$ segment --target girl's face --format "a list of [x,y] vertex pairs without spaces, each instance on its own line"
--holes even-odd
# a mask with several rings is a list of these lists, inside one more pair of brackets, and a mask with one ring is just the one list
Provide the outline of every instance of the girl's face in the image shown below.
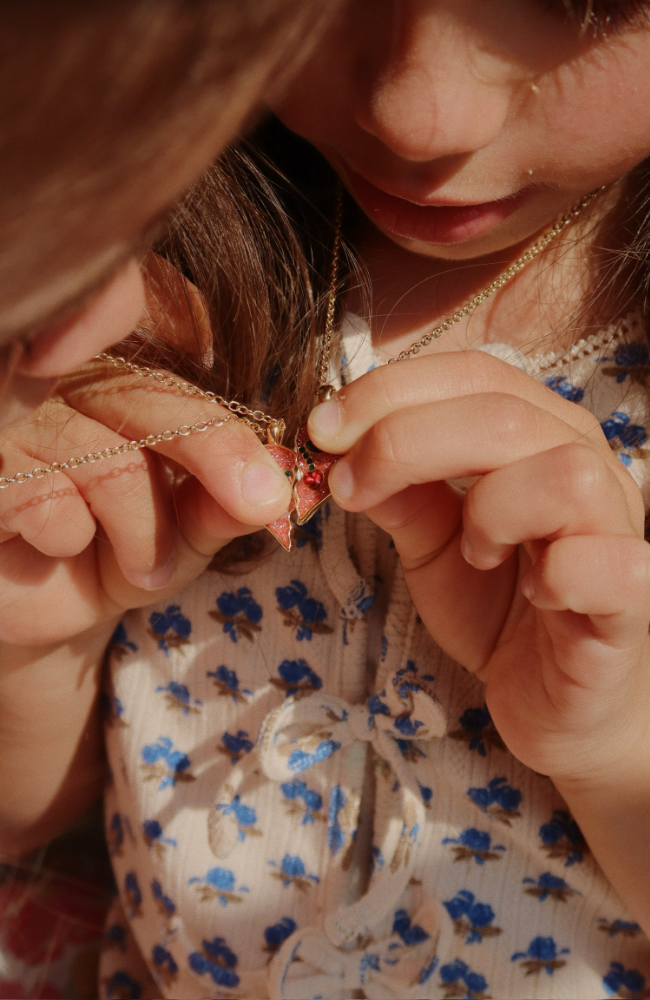
[[650,154],[650,27],[643,24],[645,0],[593,0],[598,29],[581,30],[578,18],[571,18],[562,0],[352,0],[275,110],[287,126],[314,144],[327,158],[365,214],[394,242],[413,252],[446,259],[471,259],[513,246],[529,238],[587,191],[616,180]]

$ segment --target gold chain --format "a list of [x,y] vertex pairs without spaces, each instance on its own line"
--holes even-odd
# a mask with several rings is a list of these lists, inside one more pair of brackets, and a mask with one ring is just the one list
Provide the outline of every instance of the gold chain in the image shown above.
[[479,305],[514,278],[530,261],[540,253],[561,233],[567,228],[593,199],[604,190],[603,186],[588,194],[557,221],[553,227],[529,248],[504,272],[482,291],[478,293],[455,313],[395,357],[390,358],[387,363],[392,363],[410,358],[418,354],[421,348],[426,346],[439,337],[466,316],[471,315]]
[[[150,378],[156,382],[190,396],[196,396],[230,411],[226,416],[218,416],[140,439],[126,442],[120,445],[37,468],[28,473],[18,473],[12,477],[0,477],[0,491],[10,486],[100,461],[107,458],[147,448],[195,433],[201,433],[231,421],[243,422],[261,437],[270,431],[280,444],[286,426],[284,420],[274,418],[260,410],[252,410],[241,403],[202,389],[191,383],[177,380],[173,376],[104,352],[93,359],[144,378]],[[601,187],[588,194],[556,222],[554,226],[528,249],[505,271],[452,315],[396,356],[389,359],[388,363],[398,362],[412,357],[466,316],[471,315],[480,304],[505,285],[572,223],[575,219],[605,187]],[[335,237],[332,250],[332,260],[325,328],[318,368],[318,386],[320,390],[328,389],[329,368],[333,338],[342,241],[343,193],[339,183],[335,220]]]

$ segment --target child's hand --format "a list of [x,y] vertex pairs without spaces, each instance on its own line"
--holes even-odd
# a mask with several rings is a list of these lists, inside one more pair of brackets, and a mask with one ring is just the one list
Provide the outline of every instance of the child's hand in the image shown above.
[[[155,451],[136,451],[0,490],[0,643],[35,646],[66,640],[131,608],[146,605],[182,589],[203,571],[212,555],[233,538],[273,520],[286,511],[291,497],[287,480],[249,427],[235,421],[159,445]],[[122,372],[109,371],[105,377],[73,375],[59,386],[62,398],[48,402],[28,420],[11,428],[0,441],[1,475],[7,477],[58,461],[96,451],[226,413],[218,407]],[[178,343],[184,338],[171,301],[161,314],[161,288],[156,289],[157,333]],[[152,283],[165,265],[154,258]]]
[[[310,436],[319,447],[338,454],[352,449],[330,475],[333,497],[348,510],[364,510],[394,538],[414,602],[427,628],[442,648],[487,683],[487,703],[503,740],[524,764],[561,782],[613,776],[621,762],[637,759],[650,725],[650,657],[648,651],[648,620],[650,616],[650,547],[643,540],[644,512],[640,492],[629,474],[613,455],[596,420],[587,410],[563,399],[518,370],[479,351],[432,356],[377,369],[350,385],[335,401],[322,404],[310,417]],[[464,500],[444,480],[479,475]]]

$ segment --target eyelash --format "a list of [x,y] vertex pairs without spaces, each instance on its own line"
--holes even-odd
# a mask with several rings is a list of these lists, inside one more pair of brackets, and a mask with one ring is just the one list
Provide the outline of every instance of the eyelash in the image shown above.
[[598,33],[615,33],[629,27],[638,27],[647,26],[650,21],[650,0],[552,0],[551,6],[563,6],[569,16],[583,25],[591,25]]

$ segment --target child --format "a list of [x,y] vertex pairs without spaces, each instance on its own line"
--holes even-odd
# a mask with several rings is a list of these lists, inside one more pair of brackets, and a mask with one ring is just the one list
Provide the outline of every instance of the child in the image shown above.
[[[338,395],[314,410],[308,428],[315,446],[343,455],[329,478],[334,499],[298,532],[295,551],[266,550],[262,558],[206,573],[172,600],[127,615],[113,637],[106,699],[108,756],[107,829],[120,896],[111,917],[100,979],[101,996],[392,997],[642,997],[650,984],[650,868],[647,856],[649,559],[642,532],[647,471],[643,271],[636,265],[650,127],[645,78],[650,42],[642,4],[545,5],[534,2],[373,3],[354,0],[276,110],[325,155],[370,221],[357,227],[354,245],[371,277],[376,302],[369,330],[354,314],[343,323]],[[382,367],[488,286],[571,206],[599,191],[562,234],[474,313],[468,310],[416,358]],[[100,394],[82,407],[111,426],[119,408]],[[211,457],[230,446],[226,427],[205,438]],[[202,413],[198,399],[182,403],[188,424]],[[133,402],[132,425],[144,434],[144,408]],[[210,477],[189,449],[189,470]]]

